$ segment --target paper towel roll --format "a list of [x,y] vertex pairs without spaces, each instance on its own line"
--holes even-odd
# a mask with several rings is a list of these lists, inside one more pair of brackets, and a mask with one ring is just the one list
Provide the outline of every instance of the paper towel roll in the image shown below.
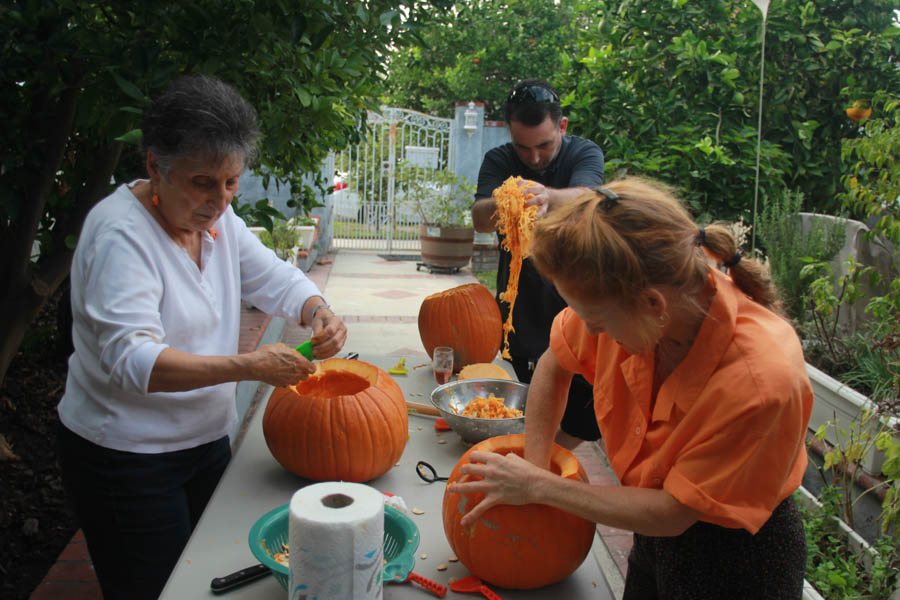
[[383,593],[382,576],[383,565],[384,503],[383,495],[373,488],[363,484],[344,482],[324,482],[307,486],[295,492],[290,502],[289,521],[289,600],[317,599],[321,600],[380,599]]

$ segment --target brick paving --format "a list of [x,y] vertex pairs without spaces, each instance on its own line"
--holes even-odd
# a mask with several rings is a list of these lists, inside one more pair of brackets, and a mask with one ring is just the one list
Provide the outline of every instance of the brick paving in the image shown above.
[[[102,595],[87,550],[83,535],[79,529],[62,552],[43,580],[32,593],[29,600],[102,600]],[[602,448],[597,444],[582,443],[575,451],[592,483],[604,485],[618,485],[618,481],[610,469]],[[272,317],[257,309],[243,307],[241,317],[239,352],[249,352],[258,347]],[[630,532],[599,525],[597,530],[620,573],[624,576],[632,539]],[[340,315],[347,324],[392,322],[415,323],[416,317],[401,316]],[[290,346],[295,346],[309,339],[310,331],[292,322],[286,322],[281,341]],[[324,291],[333,264],[330,257],[326,256],[310,269],[308,276]],[[354,274],[353,277],[365,277],[374,279],[387,278],[374,274]],[[422,278],[434,277],[423,273]]]

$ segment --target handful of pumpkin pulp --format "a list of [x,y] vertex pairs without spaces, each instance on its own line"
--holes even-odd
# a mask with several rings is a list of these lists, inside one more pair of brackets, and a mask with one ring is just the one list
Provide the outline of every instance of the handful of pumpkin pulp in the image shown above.
[[529,247],[533,234],[536,216],[539,209],[538,205],[526,206],[525,200],[534,194],[525,195],[524,191],[532,182],[526,181],[520,185],[523,180],[520,176],[509,177],[500,187],[493,191],[499,232],[505,236],[501,246],[511,254],[510,273],[506,289],[500,296],[500,300],[509,304],[509,311],[503,326],[504,339],[501,356],[510,360],[508,336],[514,329],[512,322],[515,303],[518,292],[518,284],[523,261],[530,253]]

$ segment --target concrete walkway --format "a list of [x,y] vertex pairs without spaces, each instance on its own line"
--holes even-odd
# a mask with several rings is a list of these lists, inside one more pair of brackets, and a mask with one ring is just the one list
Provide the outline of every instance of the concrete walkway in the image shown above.
[[[427,269],[418,269],[415,261],[389,261],[374,253],[342,250],[323,258],[307,273],[324,293],[335,313],[343,319],[348,329],[348,339],[342,352],[376,353],[427,361],[427,356],[420,340],[417,324],[418,309],[426,296],[460,285],[478,281],[467,267],[452,275],[430,273]],[[46,600],[62,598],[69,600],[102,600],[82,535],[79,530],[29,600]],[[239,352],[249,352],[261,344],[281,341],[294,347],[309,338],[309,330],[279,318],[272,318],[256,309],[245,308],[242,312]],[[598,531],[606,548],[596,557],[615,596],[621,597],[627,556],[631,546],[631,533],[598,525]],[[617,485],[617,480],[609,468],[604,452],[598,444],[582,443],[575,452],[594,484]],[[245,381],[238,388],[237,401],[240,412],[252,411],[268,393],[270,386]],[[203,596],[205,591],[198,591],[198,597]]]

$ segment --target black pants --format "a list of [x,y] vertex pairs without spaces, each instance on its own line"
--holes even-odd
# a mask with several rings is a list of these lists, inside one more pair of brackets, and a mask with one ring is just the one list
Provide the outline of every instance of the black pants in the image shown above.
[[[575,374],[570,386],[566,409],[559,427],[566,433],[583,440],[592,441],[600,440],[601,435],[596,420],[593,402],[593,387],[581,375]],[[537,360],[532,360],[513,357],[511,363],[520,381],[524,383],[530,383]]]
[[780,600],[801,599],[806,560],[806,542],[802,519],[790,495],[775,510],[755,536],[742,529],[730,529],[703,522],[696,523],[681,535],[674,537],[654,537],[635,534],[633,547],[629,556],[623,600],[706,600],[719,599],[740,600]]
[[193,448],[158,454],[146,454],[118,451],[98,446],[61,426],[58,440],[59,460],[66,490],[86,539],[89,551],[105,600],[157,599],[178,559],[231,457],[228,437]]

